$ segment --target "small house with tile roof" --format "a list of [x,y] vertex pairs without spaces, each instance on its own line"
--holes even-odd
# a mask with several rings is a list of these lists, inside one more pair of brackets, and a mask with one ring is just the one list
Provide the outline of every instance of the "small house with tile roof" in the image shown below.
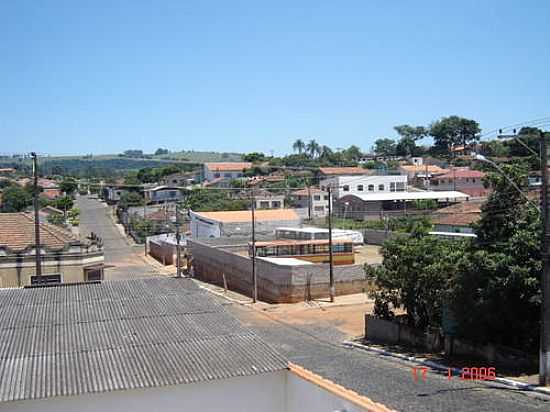
[[71,283],[101,280],[103,276],[103,268],[104,258],[101,239],[94,236],[89,241],[83,242],[61,227],[44,222],[40,222],[39,226],[40,234],[40,249],[42,273],[41,277],[36,276],[35,257],[36,253],[35,242],[35,224],[33,214],[25,213],[0,213],[0,287],[20,287],[42,282],[53,283]]

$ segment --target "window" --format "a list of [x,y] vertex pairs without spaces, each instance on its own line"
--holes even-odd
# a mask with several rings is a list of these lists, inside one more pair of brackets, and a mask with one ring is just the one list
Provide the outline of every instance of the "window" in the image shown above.
[[31,285],[55,284],[60,284],[61,282],[61,274],[42,274],[41,276],[37,276],[35,275],[31,276]]
[[97,281],[101,281],[103,278],[103,268],[101,267],[93,267],[91,268],[84,268],[85,281],[90,282]]
[[396,182],[396,191],[405,191],[405,183],[403,182]]
[[368,185],[368,191],[374,191],[374,186],[375,185],[372,184]]
[[224,177],[227,178],[231,178],[232,176],[232,174],[230,173],[224,173]]
[[326,195],[323,197],[325,198],[323,199],[328,201],[329,200],[329,196],[327,195]]
[[272,201],[272,208],[280,208],[281,206],[281,202],[279,201]]
[[343,191],[348,192],[349,192],[350,188],[349,189],[349,185],[344,185],[343,187]]
[[384,191],[385,189],[385,188],[384,184],[380,184],[378,187],[379,192],[380,191]]
[[472,178],[472,183],[476,183],[476,179],[474,178]]
[[269,201],[260,201],[260,205],[259,207],[263,209],[265,209],[269,208]]
[[319,195],[314,195],[314,199],[315,201],[319,201],[321,200],[321,196]]
[[396,186],[395,182],[390,182],[390,192],[395,192],[396,190]]
[[324,206],[315,206],[314,209],[315,211],[320,212],[324,211]]
[[176,197],[177,193],[176,191],[170,191],[169,194],[170,197]]
[[221,174],[220,176],[220,173],[214,173],[214,178],[220,178]]
[[357,191],[364,191],[364,186],[362,185],[358,185],[357,187]]

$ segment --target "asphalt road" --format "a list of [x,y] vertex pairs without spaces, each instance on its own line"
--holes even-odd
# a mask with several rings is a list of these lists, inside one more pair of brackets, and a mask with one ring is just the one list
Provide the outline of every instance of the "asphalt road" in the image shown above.
[[274,319],[269,313],[256,311],[238,304],[233,304],[223,300],[229,310],[291,361],[315,372],[320,375],[398,411],[490,411],[509,412],[550,411],[550,398],[530,392],[515,390],[499,384],[484,382],[461,381],[458,376],[448,380],[446,375],[432,371],[428,372],[425,383],[420,379],[416,383],[413,378],[412,369],[413,364],[362,350],[345,348],[340,344],[346,337],[338,329],[319,325],[297,325]]
[[113,280],[139,278],[155,276],[156,272],[154,268],[147,263],[143,257],[144,253],[143,246],[131,246],[125,237],[119,232],[112,219],[108,216],[109,211],[105,204],[100,202],[96,199],[90,199],[85,196],[79,196],[77,200],[77,204],[80,209],[80,231],[81,237],[88,236],[92,231],[102,238],[104,243],[105,268],[105,280]]

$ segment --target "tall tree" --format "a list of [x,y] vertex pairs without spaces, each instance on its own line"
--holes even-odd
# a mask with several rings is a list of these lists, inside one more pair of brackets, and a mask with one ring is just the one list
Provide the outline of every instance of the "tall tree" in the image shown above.
[[448,117],[445,117],[433,123],[430,127],[430,134],[434,139],[434,149],[441,153],[451,154],[453,147],[460,145],[466,146],[467,144],[475,142],[479,140],[479,134],[481,130],[478,123],[476,121],[456,116],[452,116]]
[[2,212],[19,212],[24,211],[27,207],[31,205],[32,199],[31,192],[20,187],[21,186],[14,185],[5,189],[3,193],[2,202]]
[[312,139],[306,144],[306,149],[310,157],[313,158],[317,157],[320,153],[321,148],[319,144],[313,139]]
[[409,139],[415,141],[422,139],[427,136],[429,131],[423,126],[418,126],[414,127],[407,124],[402,125],[394,126],[394,129],[399,135],[401,139]]
[[373,147],[374,151],[377,155],[386,156],[394,156],[396,153],[396,143],[393,139],[385,138],[381,138],[376,140]]
[[349,160],[354,161],[358,161],[363,155],[361,150],[358,146],[354,145],[352,145],[345,150],[344,151],[344,156]]
[[293,150],[296,151],[300,154],[305,150],[306,146],[303,140],[299,139],[297,139],[293,144]]

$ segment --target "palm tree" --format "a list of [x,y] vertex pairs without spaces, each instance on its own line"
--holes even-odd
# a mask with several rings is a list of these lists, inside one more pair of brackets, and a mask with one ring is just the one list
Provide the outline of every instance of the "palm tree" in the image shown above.
[[302,154],[306,146],[302,139],[297,139],[293,144],[293,150],[298,151],[299,154]]
[[309,154],[311,158],[315,158],[317,156],[316,155],[320,154],[320,149],[321,151],[320,145],[313,139],[312,139],[307,143],[306,148],[306,150]]
[[320,148],[320,153],[319,157],[324,160],[328,160],[333,154],[333,152],[331,148],[325,145],[322,145]]

